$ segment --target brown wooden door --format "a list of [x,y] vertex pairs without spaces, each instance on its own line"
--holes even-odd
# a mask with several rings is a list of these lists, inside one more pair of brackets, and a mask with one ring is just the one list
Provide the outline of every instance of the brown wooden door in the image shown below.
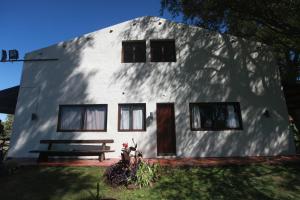
[[158,103],[157,106],[157,153],[159,156],[162,155],[176,155],[176,148],[175,127],[174,105],[173,103]]

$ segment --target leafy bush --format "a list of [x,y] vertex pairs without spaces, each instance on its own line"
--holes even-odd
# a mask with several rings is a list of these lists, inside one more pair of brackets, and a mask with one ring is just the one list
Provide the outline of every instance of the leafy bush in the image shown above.
[[133,184],[140,187],[149,186],[158,179],[159,175],[159,170],[160,168],[158,164],[152,164],[152,165],[142,160],[136,164],[132,164],[128,165],[121,161],[113,165],[107,169],[104,175],[106,178],[107,182],[113,186],[124,185],[129,186],[127,185]]
[[132,173],[131,172],[129,167],[126,162],[119,161],[119,162],[107,168],[104,174],[104,176],[109,184],[113,186],[123,185],[127,185],[128,184]]
[[158,164],[154,164],[152,165],[143,161],[139,164],[139,165],[136,172],[136,179],[134,182],[134,184],[138,185],[139,187],[150,186],[151,186],[153,182],[157,180],[159,176],[159,166]]
[[[111,166],[105,171],[104,176],[109,184],[113,186],[124,185],[128,186],[128,188],[135,188],[135,186],[143,187],[144,186],[151,186],[152,182],[154,182],[158,177],[158,172],[159,166],[156,164],[151,165],[143,160],[142,156],[142,152],[137,150],[137,145],[132,138],[134,146],[128,147],[128,143],[122,143],[123,148],[120,150],[122,151],[121,156],[122,159],[117,163]],[[134,152],[134,156],[131,156],[130,152]]]
[[296,151],[299,152],[300,150],[300,135],[299,131],[294,123],[290,123],[289,128],[290,132],[293,134],[294,138],[295,145],[296,147]]

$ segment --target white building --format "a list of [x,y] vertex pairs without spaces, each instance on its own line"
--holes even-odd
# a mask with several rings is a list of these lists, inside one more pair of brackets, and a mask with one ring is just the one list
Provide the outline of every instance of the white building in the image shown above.
[[38,157],[29,150],[46,149],[47,145],[40,144],[40,139],[115,139],[111,146],[116,152],[107,154],[107,157],[119,157],[122,143],[130,143],[133,137],[146,158],[167,155],[175,155],[179,157],[210,157],[282,155],[295,153],[292,135],[288,129],[288,114],[280,82],[278,69],[269,48],[256,42],[251,42],[244,39],[216,33],[197,27],[176,23],[157,17],[140,17],[63,42],[28,53],[26,59],[58,58],[58,61],[32,62],[24,63],[10,148],[8,156],[13,158]]

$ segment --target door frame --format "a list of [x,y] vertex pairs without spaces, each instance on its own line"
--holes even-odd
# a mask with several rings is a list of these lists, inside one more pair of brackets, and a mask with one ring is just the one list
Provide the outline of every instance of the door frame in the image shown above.
[[[177,143],[176,132],[176,128],[175,111],[175,102],[159,102],[161,103],[156,103],[156,139],[157,153],[156,151],[157,156],[173,156],[177,156]],[[174,138],[175,152],[173,153],[162,153],[159,155],[158,148],[158,119],[157,112],[158,104],[169,104],[173,106],[173,114],[172,118],[173,116],[174,126]]]

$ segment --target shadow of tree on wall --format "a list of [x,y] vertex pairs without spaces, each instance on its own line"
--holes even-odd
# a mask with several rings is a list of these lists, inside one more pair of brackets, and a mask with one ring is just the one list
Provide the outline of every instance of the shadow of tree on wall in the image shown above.
[[[21,79],[21,85],[16,112],[16,118],[14,126],[14,134],[12,136],[13,143],[10,147],[10,152],[13,154],[18,151],[19,156],[26,157],[33,154],[28,154],[28,146],[32,149],[38,149],[47,148],[46,145],[40,145],[39,141],[42,139],[55,139],[59,138],[64,139],[71,139],[79,136],[73,133],[60,134],[56,132],[58,116],[58,104],[85,104],[91,102],[88,96],[89,79],[94,76],[99,72],[95,70],[84,70],[90,67],[80,65],[84,56],[84,50],[93,49],[94,43],[94,36],[91,34],[83,36],[42,49],[38,50],[26,55],[26,59],[53,58],[58,58],[58,61],[49,61],[41,63],[29,62],[24,65],[23,72]],[[32,112],[37,115],[37,119],[32,121],[31,117]],[[51,131],[52,135],[46,135]]]
[[[27,63],[24,67],[19,98],[27,99],[17,106],[16,118],[12,138],[11,153],[18,152],[19,155],[28,156],[28,149],[41,149],[39,139],[70,139],[82,137],[86,139],[86,135],[72,132],[63,134],[56,132],[58,109],[58,104],[80,104],[97,103],[102,100],[93,98],[90,93],[91,81],[100,72],[95,63],[83,64],[85,60],[97,55],[95,44],[112,49],[102,50],[103,54],[98,56],[103,63],[110,52],[122,51],[114,47],[121,47],[122,40],[130,40],[143,39],[147,40],[147,63],[121,63],[114,61],[117,66],[106,66],[116,70],[109,77],[108,89],[115,87],[126,94],[127,101],[154,103],[163,102],[175,102],[177,156],[192,156],[196,157],[211,156],[233,156],[287,154],[293,151],[286,148],[291,141],[288,137],[287,115],[281,90],[278,71],[268,48],[263,45],[226,35],[222,35],[195,27],[169,22],[159,18],[151,17],[143,17],[121,24],[122,29],[117,28],[111,34],[118,37],[113,40],[108,38],[104,44],[99,44],[97,32],[91,33],[78,38],[36,51],[28,55],[26,59],[51,57],[60,59],[56,62],[45,62],[40,65],[36,63]],[[190,132],[188,102],[222,102],[224,101],[239,101],[241,107],[244,131],[228,131],[218,132],[206,131]],[[177,51],[177,62],[169,62],[159,63],[150,62],[150,52],[149,39],[163,39],[161,38],[175,39]],[[147,132],[141,132],[130,133],[137,141],[143,152],[154,152],[156,148],[156,120],[154,111],[154,119],[148,123]],[[115,126],[113,130],[108,130],[108,134],[112,133],[121,140],[127,138],[126,133],[120,134]],[[262,115],[265,109],[270,110],[271,117],[267,118]],[[37,113],[38,120],[31,120],[31,113]],[[110,112],[110,107],[108,116],[118,114]],[[110,33],[108,29],[101,30]],[[96,90],[98,86],[92,85]],[[150,155],[155,156],[155,152]]]
[[[176,118],[177,151],[180,156],[190,155],[197,156],[227,156],[288,154],[294,151],[287,148],[287,144],[291,142],[287,132],[287,115],[283,96],[281,91],[279,74],[269,48],[251,41],[226,35],[222,35],[202,29],[185,25],[180,25],[157,18],[146,17],[133,20],[126,29],[119,33],[120,40],[134,40],[143,39],[147,40],[147,63],[124,63],[121,69],[113,74],[113,82],[119,82],[130,95],[132,99],[139,101],[149,100],[155,102],[159,100],[167,102],[175,102]],[[190,132],[188,102],[223,102],[226,101],[240,101],[244,131],[202,132]],[[177,62],[170,62],[160,63],[150,62],[149,39],[175,39],[177,51]],[[271,118],[267,118],[262,115],[264,110],[271,111]],[[142,144],[153,143],[153,138]]]

